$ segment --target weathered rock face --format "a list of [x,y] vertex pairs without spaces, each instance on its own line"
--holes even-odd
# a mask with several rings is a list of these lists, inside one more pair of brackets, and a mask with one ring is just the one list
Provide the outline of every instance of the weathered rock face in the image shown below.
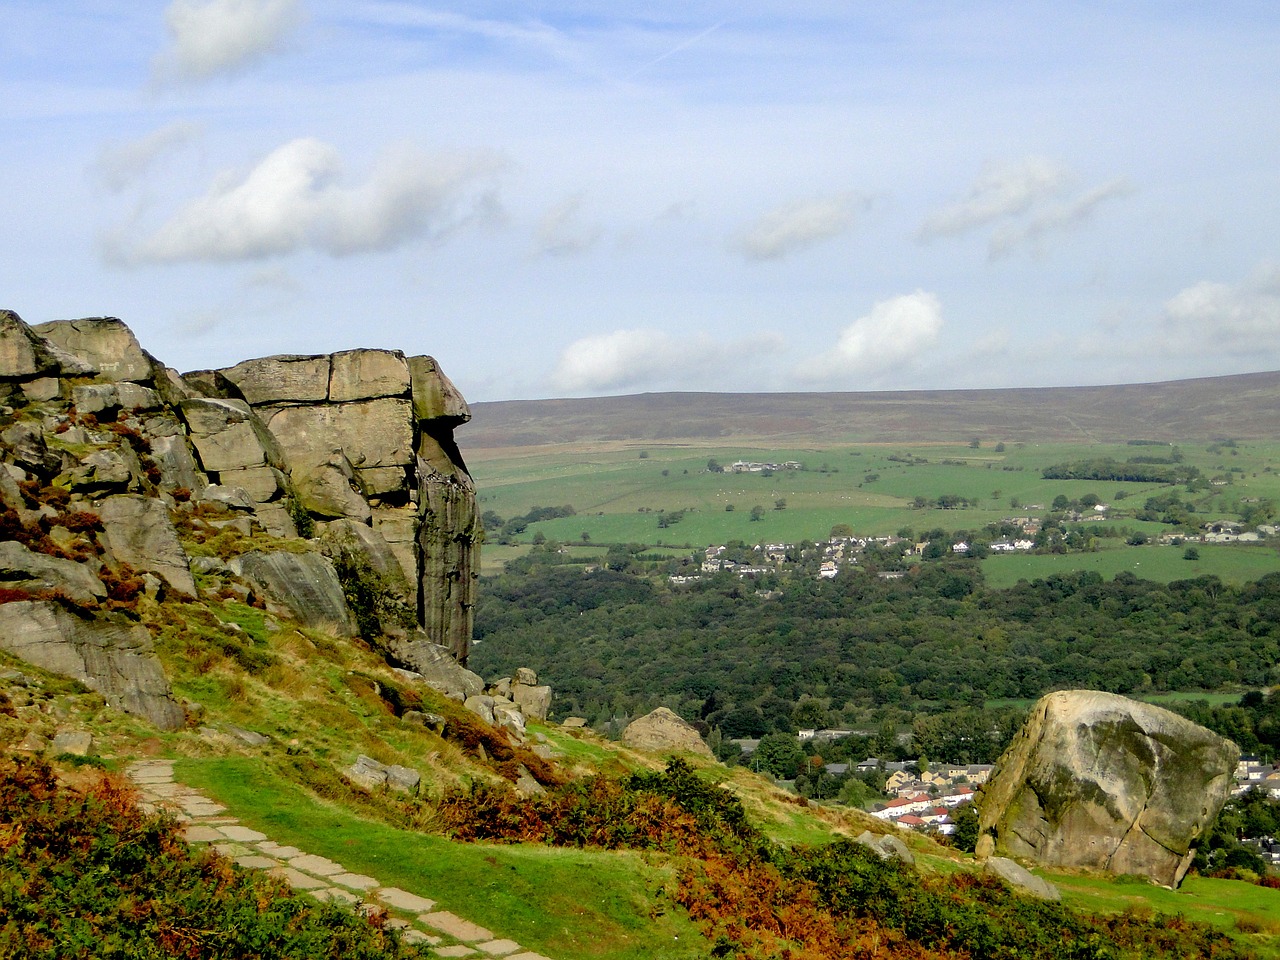
[[[432,359],[385,350],[353,350],[329,355],[273,357],[181,376],[147,354],[127,326],[113,317],[28,325],[12,312],[0,310],[0,502],[28,530],[45,529],[22,541],[0,543],[0,585],[8,588],[4,617],[26,616],[52,636],[75,620],[87,624],[75,639],[120,630],[118,590],[128,591],[126,566],[143,578],[146,597],[225,591],[242,598],[262,597],[301,623],[351,635],[357,627],[332,567],[317,544],[263,552],[255,542],[230,564],[200,556],[200,573],[223,581],[216,587],[196,582],[183,545],[220,537],[220,552],[238,537],[311,537],[313,530],[362,553],[383,584],[419,613],[420,630],[388,638],[408,652],[403,662],[419,666],[463,698],[483,690],[483,682],[464,668],[469,646],[480,534],[473,485],[451,434],[471,417],[465,401]],[[59,654],[55,659],[75,675],[93,678],[89,663],[117,673],[117,660]],[[24,603],[56,593],[63,607]],[[117,702],[134,702],[136,695],[111,693]],[[108,678],[96,678],[103,692],[113,689]]]
[[110,704],[126,712],[144,716],[162,730],[178,729],[185,723],[185,713],[172,697],[171,689],[153,649],[149,632],[142,626],[116,620],[82,619],[51,602],[23,601],[0,605],[0,648],[34,665],[73,677],[104,696]]
[[[371,527],[398,559],[403,572],[413,579],[419,622],[432,642],[445,648],[461,665],[466,663],[474,620],[473,611],[482,533],[473,484],[453,437],[453,429],[471,418],[466,403],[432,357],[406,357],[398,351],[360,350],[319,356],[279,356],[250,360],[199,379],[230,383],[278,442],[292,477],[295,497],[312,515],[321,520],[348,519]],[[417,505],[412,530],[405,531],[405,510]]]
[[714,760],[714,755],[693,727],[668,708],[660,707],[645,716],[633,721],[624,729],[621,740],[624,745],[640,750],[663,753],[682,752],[695,754]]
[[1055,866],[1082,867],[1122,874],[1141,874],[1167,886],[1177,886],[1191,863],[1194,841],[1216,816],[1229,794],[1238,751],[1233,743],[1169,711],[1112,694],[1093,691],[1065,691],[1043,697],[981,791],[979,855],[1001,854]]

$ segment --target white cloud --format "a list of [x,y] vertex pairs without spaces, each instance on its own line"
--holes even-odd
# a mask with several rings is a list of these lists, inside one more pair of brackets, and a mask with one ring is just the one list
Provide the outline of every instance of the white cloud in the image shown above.
[[153,64],[155,77],[164,80],[179,79],[202,80],[220,73],[233,72],[279,49],[288,33],[302,22],[303,14],[299,0],[174,0],[165,11],[165,22],[172,40],[172,46],[157,56]]
[[169,124],[133,141],[113,142],[103,145],[94,168],[97,176],[108,189],[114,192],[122,191],[146,173],[157,158],[167,152],[178,149],[197,139],[201,133],[201,128],[196,124],[180,121]]
[[853,193],[843,193],[835,195],[794,202],[775,209],[751,224],[735,242],[734,246],[746,257],[753,260],[780,259],[794,252],[808,248],[846,232],[854,225],[857,214],[865,210],[869,204],[868,200]]
[[1046,235],[1070,229],[1088,220],[1098,206],[1107,201],[1131,195],[1136,190],[1127,179],[1120,178],[1108,182],[1085,192],[1069,202],[1055,206],[1037,215],[1024,225],[1005,225],[994,232],[989,243],[989,253],[991,260],[1008,255],[1024,244],[1037,248]]
[[584,204],[583,196],[579,194],[568,198],[547,211],[540,220],[534,238],[533,251],[534,255],[564,256],[583,252],[596,244],[602,235],[602,231],[598,224],[583,222],[581,215]]
[[313,138],[297,139],[276,149],[245,175],[223,173],[204,196],[191,201],[149,235],[135,242],[128,238],[137,228],[121,229],[103,241],[107,260],[118,263],[253,260],[311,249],[336,256],[389,249],[423,237],[442,237],[471,221],[490,217],[495,204],[491,179],[501,166],[490,156],[435,158],[407,149],[383,158],[364,183],[346,187],[341,183],[342,161],[336,149]]
[[1012,165],[988,168],[973,185],[965,198],[935,213],[918,229],[917,238],[923,241],[962,234],[1004,218],[1023,214],[1040,202],[1062,192],[1073,178],[1069,170],[1057,163],[1044,157],[1031,157]]
[[700,378],[721,373],[734,364],[775,353],[782,348],[778,337],[766,334],[735,341],[718,341],[704,335],[677,338],[655,329],[630,329],[580,339],[570,344],[562,353],[550,381],[556,389],[569,392],[611,391],[642,386],[671,385],[696,387]]
[[936,343],[943,324],[941,305],[936,296],[923,290],[875,303],[869,314],[856,320],[843,331],[833,349],[806,362],[793,372],[797,379],[810,384],[823,383],[855,385],[857,381],[884,379],[903,365],[913,361]]
[[1203,281],[1184,289],[1165,303],[1162,313],[1161,340],[1166,347],[1176,352],[1193,352],[1197,355],[1259,356],[1280,350],[1280,264],[1268,264],[1258,269],[1244,282],[1237,284]]

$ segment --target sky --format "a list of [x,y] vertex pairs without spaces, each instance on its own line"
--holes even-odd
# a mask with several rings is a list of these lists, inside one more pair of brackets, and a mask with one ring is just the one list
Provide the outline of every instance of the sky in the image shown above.
[[434,356],[470,401],[651,392],[948,389],[1146,382],[1280,369],[1280,6],[1271,1],[1048,2],[764,0],[473,0],[4,0],[0,17],[0,303],[30,322],[118,315],[156,357],[181,371],[226,366],[251,357],[381,347]]

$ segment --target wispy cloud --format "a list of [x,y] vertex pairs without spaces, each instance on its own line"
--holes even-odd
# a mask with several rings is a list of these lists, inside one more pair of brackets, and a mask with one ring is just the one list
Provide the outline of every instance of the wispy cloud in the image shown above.
[[943,324],[941,304],[935,295],[924,290],[875,303],[868,314],[856,320],[843,330],[832,349],[805,362],[792,372],[798,381],[812,385],[855,386],[862,382],[882,380],[925,353],[936,343]]
[[1132,195],[1136,188],[1126,179],[1120,177],[1085,192],[1065,203],[1052,207],[1037,215],[1025,224],[1007,225],[995,231],[989,242],[989,254],[992,260],[1006,256],[1025,245],[1037,250],[1046,236],[1071,229],[1091,218],[1096,208],[1107,201]]
[[916,238],[921,243],[965,234],[990,227],[992,231],[988,243],[988,259],[997,260],[1025,247],[1038,255],[1043,253],[1047,239],[1085,223],[1103,203],[1132,194],[1136,189],[1126,178],[1116,178],[1086,190],[1078,190],[1079,177],[1062,164],[1044,157],[1030,157],[1013,164],[987,168],[971,187],[966,196],[934,213],[917,229]]
[[534,255],[565,256],[580,253],[595,245],[603,234],[599,224],[583,221],[584,197],[579,194],[570,197],[546,211],[538,223],[534,238],[533,251]]
[[148,172],[157,158],[168,152],[176,150],[196,140],[201,134],[201,128],[193,123],[180,121],[171,123],[135,140],[109,143],[102,147],[93,169],[98,179],[112,192],[119,192],[127,188]]
[[747,227],[732,245],[747,258],[753,260],[779,259],[840,235],[853,227],[859,214],[868,208],[870,200],[855,193],[847,192],[793,202],[772,210]]
[[1059,163],[1043,157],[1031,157],[1011,165],[989,166],[974,183],[965,197],[930,216],[918,230],[917,238],[924,241],[959,235],[990,224],[1004,218],[1025,213],[1037,203],[1061,193],[1073,179],[1070,171]]
[[720,341],[705,335],[677,337],[656,329],[629,329],[580,339],[570,344],[562,353],[551,377],[552,387],[567,392],[597,391],[606,392],[639,387],[672,386],[697,387],[700,378],[721,373],[734,364],[777,353],[783,346],[777,336],[766,334],[730,341]]
[[304,15],[300,0],[174,0],[165,11],[165,22],[172,42],[170,47],[160,53],[153,62],[153,74],[158,81],[203,80],[218,74],[235,72],[279,49],[288,34],[302,22]]
[[154,262],[255,260],[309,249],[337,256],[389,249],[425,237],[441,238],[469,222],[492,215],[493,179],[502,165],[492,156],[431,157],[407,148],[384,157],[364,182],[349,187],[341,184],[343,164],[336,148],[308,137],[288,142],[267,156],[245,175],[223,173],[204,196],[191,201],[151,233],[133,241],[136,225],[117,231],[103,240],[107,260],[119,264]]

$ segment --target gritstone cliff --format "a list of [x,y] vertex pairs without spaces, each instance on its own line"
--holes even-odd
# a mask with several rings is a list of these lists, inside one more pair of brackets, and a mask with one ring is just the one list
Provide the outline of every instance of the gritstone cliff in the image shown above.
[[[333,559],[353,555],[401,600],[410,616],[380,623],[389,659],[457,691],[472,680],[465,676],[481,535],[473,485],[452,433],[471,417],[466,402],[432,358],[385,350],[354,350],[318,356],[276,356],[181,376],[146,353],[125,323],[110,317],[27,325],[11,311],[0,311],[0,615],[0,648],[82,680],[116,705],[171,729],[184,721],[150,649],[148,632],[129,619],[123,601],[135,594],[195,598],[199,590],[194,574],[219,579],[219,589],[251,592],[302,621],[348,635],[362,629],[349,605]],[[208,551],[189,556],[179,532],[207,539],[226,532],[267,546],[223,559]],[[314,537],[321,550],[284,549],[281,541]]]

